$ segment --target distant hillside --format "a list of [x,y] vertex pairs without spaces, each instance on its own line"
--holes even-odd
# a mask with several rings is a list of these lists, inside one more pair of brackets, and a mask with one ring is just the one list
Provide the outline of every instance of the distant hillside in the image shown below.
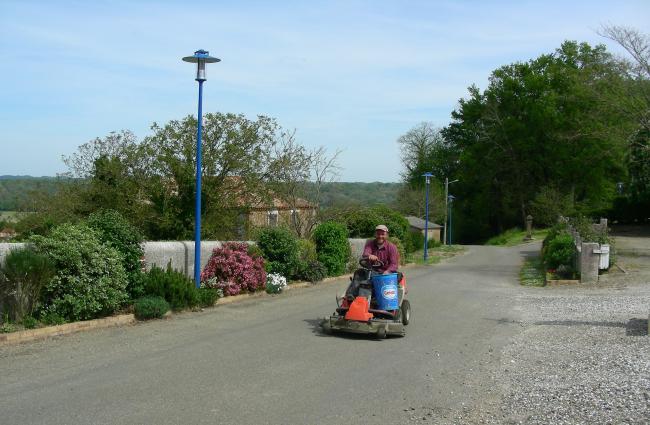
[[401,183],[385,183],[375,182],[371,183],[355,182],[335,182],[326,184],[322,189],[322,199],[321,206],[325,208],[336,206],[367,205],[386,204],[390,205],[395,203]]
[[38,177],[26,175],[0,175],[0,180],[54,180],[58,177],[46,176]]
[[55,193],[59,180],[55,177],[10,176],[4,175],[0,177],[0,211],[22,211],[27,209],[28,202],[27,201],[31,194],[35,192]]
[[[325,184],[322,189],[322,201],[321,206],[325,208],[332,207],[341,207],[359,205],[394,204],[401,183],[385,183],[375,182],[371,183],[355,182],[334,182]],[[0,211],[22,211],[27,210],[28,200],[33,193],[37,191],[41,192],[54,193],[61,181],[55,177],[9,176],[0,176]]]

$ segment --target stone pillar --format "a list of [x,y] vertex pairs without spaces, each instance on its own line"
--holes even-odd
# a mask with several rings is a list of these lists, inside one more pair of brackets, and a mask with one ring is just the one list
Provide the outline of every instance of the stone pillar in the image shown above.
[[583,242],[581,245],[580,260],[580,283],[598,283],[599,259],[599,254],[594,252],[599,250],[599,243],[587,243]]
[[524,241],[529,241],[533,239],[532,234],[532,225],[533,217],[529,214],[526,218],[526,231],[527,233],[524,239]]

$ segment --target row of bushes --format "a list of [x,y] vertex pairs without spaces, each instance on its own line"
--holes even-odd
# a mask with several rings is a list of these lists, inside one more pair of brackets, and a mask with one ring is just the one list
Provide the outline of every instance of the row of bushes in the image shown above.
[[[115,211],[105,210],[92,214],[84,222],[61,224],[45,236],[33,235],[27,242],[27,247],[10,253],[0,271],[0,300],[14,321],[33,321],[35,317],[47,324],[90,319],[109,315],[133,302],[138,317],[155,317],[168,308],[175,310],[213,304],[218,297],[266,289],[270,292],[277,292],[290,280],[320,281],[327,276],[337,276],[345,273],[351,264],[348,238],[350,231],[345,224],[333,221],[324,222],[316,227],[310,240],[296,238],[287,228],[269,228],[259,231],[257,245],[249,246],[243,243],[227,243],[214,251],[201,275],[202,289],[196,289],[193,281],[169,267],[165,270],[155,267],[147,273],[141,271],[142,235]],[[373,222],[369,228],[373,229],[377,222],[386,222],[399,231],[391,232],[391,241],[396,244],[404,261],[407,246],[424,243],[408,239],[408,228],[395,216],[392,222],[383,219]],[[405,245],[394,233],[407,237]]]
[[146,274],[141,271],[142,235],[116,211],[104,210],[90,215],[87,220],[75,224],[67,223],[54,228],[45,236],[36,235],[27,240],[26,248],[10,251],[0,269],[0,298],[4,311],[4,321],[22,322],[27,327],[34,327],[39,320],[45,324],[60,324],[68,321],[87,320],[112,314],[143,296],[160,297],[173,309],[178,309],[213,304],[220,294],[216,289],[196,289],[193,282],[170,268],[163,270],[155,267]]
[[229,242],[218,248],[214,249],[208,262],[201,274],[201,283],[203,287],[219,290],[223,295],[228,296],[265,289],[272,293],[279,292],[288,280],[298,280],[316,282],[328,276],[336,276],[344,273],[350,256],[350,249],[345,226],[334,222],[325,222],[316,227],[313,233],[313,240],[299,239],[287,228],[277,227],[260,229],[257,235],[257,244],[250,246],[244,243]]
[[0,269],[0,293],[7,318],[18,321],[28,318],[29,323],[35,314],[45,323],[60,323],[65,321],[91,319],[109,314],[124,306],[129,299],[140,294],[143,280],[139,275],[139,261],[142,254],[139,233],[115,211],[100,211],[91,215],[86,221],[74,224],[68,223],[55,228],[46,236],[32,236],[24,249],[11,251]]

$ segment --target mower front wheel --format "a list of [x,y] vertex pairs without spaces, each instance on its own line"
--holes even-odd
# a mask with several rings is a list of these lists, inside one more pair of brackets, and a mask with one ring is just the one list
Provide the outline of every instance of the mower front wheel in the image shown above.
[[410,321],[411,315],[411,311],[410,302],[407,300],[403,300],[400,313],[401,318],[403,325],[408,325]]

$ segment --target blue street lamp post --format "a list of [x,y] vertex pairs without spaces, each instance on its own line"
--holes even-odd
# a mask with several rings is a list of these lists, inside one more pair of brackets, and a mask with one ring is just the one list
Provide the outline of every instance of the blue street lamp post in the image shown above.
[[201,259],[201,189],[202,165],[202,151],[201,153],[202,143],[201,139],[202,133],[202,106],[203,84],[206,80],[205,63],[211,63],[220,62],[220,59],[209,56],[209,52],[204,50],[197,50],[193,56],[182,57],[182,60],[188,62],[197,64],[196,80],[199,84],[197,131],[196,165],[195,206],[195,245],[194,268],[194,276],[196,288],[200,287]]
[[425,177],[425,185],[426,186],[425,193],[425,230],[423,258],[425,263],[426,263],[428,256],[428,234],[429,212],[429,192],[430,178],[433,176],[431,172],[427,172],[422,176]]
[[452,245],[452,205],[455,198],[453,195],[448,195],[449,215],[449,226],[448,231],[449,235],[448,240],[448,245]]

